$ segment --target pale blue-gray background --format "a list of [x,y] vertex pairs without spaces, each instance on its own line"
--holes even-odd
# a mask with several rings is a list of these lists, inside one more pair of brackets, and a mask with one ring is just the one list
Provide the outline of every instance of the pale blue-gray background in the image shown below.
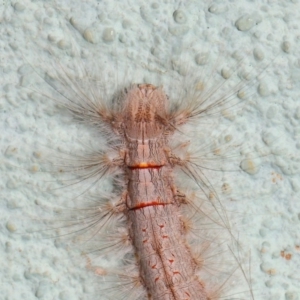
[[[75,43],[78,54],[91,63],[98,61],[100,77],[108,86],[112,82],[115,87],[130,77],[130,81],[150,81],[158,77],[164,85],[172,86],[174,77],[171,69],[184,76],[185,64],[200,68],[201,58],[218,48],[221,56],[242,57],[242,61],[253,60],[258,66],[267,66],[259,90],[245,106],[237,126],[233,123],[217,124],[227,133],[244,141],[258,159],[253,162],[261,167],[256,174],[240,173],[225,173],[223,180],[230,185],[234,195],[225,204],[236,217],[233,223],[234,230],[239,233],[239,240],[251,258],[251,276],[256,299],[289,300],[300,299],[300,248],[299,160],[300,106],[299,102],[300,34],[300,1],[134,1],[5,1],[0,4],[1,87],[0,98],[1,153],[0,248],[1,265],[0,278],[0,300],[32,299],[89,299],[98,283],[92,272],[86,270],[84,261],[69,259],[77,254],[73,244],[67,246],[52,239],[42,239],[37,235],[23,232],[38,230],[36,219],[40,217],[38,207],[44,205],[59,205],[60,198],[67,198],[68,194],[64,189],[52,190],[58,184],[50,174],[34,171],[40,168],[49,148],[55,149],[59,146],[66,151],[78,149],[95,137],[95,133],[74,123],[66,114],[61,114],[50,101],[26,88],[37,80],[28,63],[45,70],[51,69],[51,56],[45,52],[49,49],[55,50],[56,59],[66,62],[73,59],[70,53],[70,43]],[[235,299],[240,297],[229,289],[228,295]],[[281,256],[291,254],[290,261]],[[44,88],[34,85],[39,92]]]

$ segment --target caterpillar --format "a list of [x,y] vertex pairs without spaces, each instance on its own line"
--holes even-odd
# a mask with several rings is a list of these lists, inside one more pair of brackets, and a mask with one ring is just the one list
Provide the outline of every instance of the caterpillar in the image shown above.
[[[62,225],[53,227],[61,232],[58,236],[79,235],[87,245],[94,238],[95,249],[84,251],[88,254],[96,251],[105,256],[115,249],[127,267],[121,272],[116,272],[120,285],[100,289],[108,298],[113,297],[120,299],[217,299],[222,293],[224,283],[232,277],[238,265],[243,274],[242,264],[235,251],[241,251],[237,239],[233,236],[231,226],[225,209],[207,174],[208,168],[212,168],[212,160],[219,162],[225,158],[217,150],[209,157],[205,154],[201,159],[186,150],[190,140],[179,141],[183,136],[180,128],[196,122],[203,117],[208,118],[210,114],[218,114],[227,107],[234,108],[237,104],[236,94],[242,95],[242,83],[238,82],[225,97],[214,92],[224,85],[223,81],[204,93],[201,89],[189,92],[172,103],[161,87],[147,83],[133,84],[123,89],[109,101],[99,96],[99,82],[83,68],[78,68],[77,75],[84,70],[82,83],[78,77],[71,85],[71,72],[58,62],[54,73],[48,70],[46,76],[42,77],[53,91],[55,96],[33,89],[44,97],[49,98],[68,110],[77,121],[94,125],[108,139],[104,150],[95,150],[85,156],[73,153],[71,158],[65,154],[57,158],[57,164],[62,171],[78,174],[80,178],[66,185],[72,187],[79,182],[86,182],[87,188],[75,198],[74,203],[84,203],[73,209],[74,214],[67,220],[62,218]],[[94,193],[89,207],[85,198],[88,190],[101,184],[101,180],[108,173],[114,176],[113,192],[104,196]],[[187,197],[178,187],[174,175],[180,168],[184,175],[193,179],[196,185],[185,189],[191,197]],[[222,262],[214,256],[220,251],[232,252],[231,260]],[[105,269],[93,267],[91,262],[88,258],[88,268],[99,274],[106,274]],[[220,264],[217,272],[209,265],[210,257]],[[202,146],[205,151],[213,151],[207,147],[214,147],[208,144]],[[192,225],[196,214],[199,218],[198,225]],[[249,286],[248,297],[253,297],[249,281]],[[61,218],[55,218],[51,223],[59,223]],[[222,238],[215,231],[224,231]],[[194,252],[187,240],[195,247]],[[120,278],[127,276],[126,283]],[[225,243],[225,235],[230,244]]]

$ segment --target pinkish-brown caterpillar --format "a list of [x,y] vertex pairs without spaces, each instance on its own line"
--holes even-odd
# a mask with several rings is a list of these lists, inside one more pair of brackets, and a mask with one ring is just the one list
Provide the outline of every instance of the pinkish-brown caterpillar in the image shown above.
[[[106,149],[93,152],[89,155],[77,156],[74,152],[72,160],[62,157],[59,166],[64,173],[73,172],[82,176],[76,181],[69,185],[76,190],[74,183],[93,180],[80,196],[83,196],[82,203],[86,202],[85,193],[91,187],[100,185],[100,180],[108,174],[115,174],[114,191],[106,196],[98,194],[92,206],[74,210],[78,216],[66,221],[66,225],[53,227],[60,230],[59,236],[65,236],[71,233],[83,237],[85,241],[94,241],[95,249],[103,256],[108,256],[113,251],[119,253],[126,266],[123,270],[114,272],[121,283],[109,288],[99,288],[110,299],[206,299],[219,299],[227,282],[238,268],[246,279],[242,264],[236,253],[232,253],[231,266],[227,269],[228,262],[223,263],[217,256],[227,250],[234,252],[231,245],[226,248],[221,245],[229,241],[238,244],[232,233],[227,215],[218,195],[206,173],[211,164],[215,165],[223,157],[218,154],[219,149],[212,147],[216,152],[208,159],[194,155],[185,150],[190,138],[188,130],[186,139],[177,141],[178,133],[183,137],[181,128],[196,120],[214,115],[219,115],[228,109],[234,110],[240,99],[235,98],[237,93],[242,98],[244,84],[240,81],[224,93],[219,94],[225,80],[203,92],[203,86],[206,82],[193,83],[193,90],[188,95],[169,100],[163,89],[150,84],[134,84],[123,90],[118,97],[105,99],[99,97],[99,87],[88,74],[81,74],[84,80],[74,80],[69,70],[58,64],[53,79],[49,73],[44,79],[54,91],[55,96],[49,96],[49,92],[37,91],[41,95],[51,99],[68,109],[78,120],[94,125],[107,139]],[[176,185],[174,175],[176,169],[180,169],[196,183],[194,189],[187,187],[187,192],[194,191],[200,199],[193,200],[192,196],[186,197],[184,192]],[[106,275],[106,270],[99,268],[88,258],[87,267],[99,275]],[[191,223],[194,215],[211,222],[200,221],[198,228]],[[122,278],[127,276],[130,280],[122,285]],[[210,266],[209,258],[216,262],[217,266]],[[247,299],[253,299],[250,282],[250,295]],[[210,235],[215,229],[220,234]],[[205,128],[192,128],[198,132]],[[220,228],[227,237],[223,239]],[[217,273],[223,274],[220,280]],[[206,148],[207,152],[213,150]]]
[[185,165],[186,162],[177,157],[172,153],[168,141],[179,124],[185,123],[194,112],[173,114],[168,111],[168,98],[161,89],[149,84],[140,84],[132,87],[127,93],[121,113],[113,116],[113,126],[116,132],[121,136],[124,148],[120,150],[120,157],[113,160],[112,164],[118,163],[120,168],[124,170],[126,189],[119,204],[127,218],[129,229],[129,238],[133,245],[142,282],[150,299],[167,300],[210,299],[202,281],[196,274],[197,265],[186,242],[184,223],[180,217],[179,206],[186,203],[185,196],[180,193],[174,183],[172,170],[175,165]]
[[[65,103],[66,107],[76,116],[98,125],[107,132],[112,132],[120,138],[119,142],[112,141],[113,154],[105,153],[96,153],[84,159],[79,159],[80,166],[76,169],[79,163],[74,161],[75,165],[69,168],[84,171],[82,181],[93,176],[97,176],[96,183],[107,173],[117,172],[119,180],[114,186],[121,192],[115,194],[110,201],[93,208],[92,218],[88,217],[84,225],[74,222],[81,230],[93,230],[92,237],[102,236],[113,216],[124,216],[126,228],[109,243],[108,250],[115,244],[123,244],[134,250],[135,266],[138,275],[135,280],[140,282],[138,296],[134,295],[131,299],[176,300],[202,300],[217,299],[220,292],[217,288],[213,289],[209,283],[205,282],[209,275],[205,276],[205,280],[198,275],[199,271],[205,272],[204,259],[201,252],[197,254],[191,250],[186,238],[190,228],[189,220],[182,217],[185,206],[192,205],[196,213],[202,213],[201,203],[196,204],[177,188],[174,179],[174,168],[179,167],[189,176],[196,181],[201,194],[206,198],[213,197],[218,199],[218,195],[212,188],[208,187],[201,169],[188,154],[177,156],[172,150],[170,143],[173,135],[180,127],[199,115],[205,113],[220,103],[209,104],[207,108],[196,98],[176,106],[169,105],[169,100],[162,88],[149,84],[135,84],[122,92],[117,106],[113,105],[109,108],[102,102],[93,102],[87,99],[81,103],[75,102]],[[203,251],[216,241],[204,240],[197,246]],[[226,217],[219,215],[223,227],[230,231]],[[185,140],[182,145],[178,144],[176,148],[185,148]],[[106,246],[97,250],[107,252]],[[106,271],[93,270],[101,274]],[[112,235],[111,227],[107,234]],[[90,261],[88,268],[92,268]],[[223,285],[222,281],[219,286]]]

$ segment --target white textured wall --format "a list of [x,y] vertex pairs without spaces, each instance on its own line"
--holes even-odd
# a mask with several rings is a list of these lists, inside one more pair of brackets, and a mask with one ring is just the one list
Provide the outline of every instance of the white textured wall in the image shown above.
[[[86,127],[77,125],[64,113],[60,113],[49,100],[38,94],[31,96],[32,90],[23,88],[38,80],[26,60],[39,69],[49,69],[51,58],[45,51],[52,48],[59,60],[66,62],[73,59],[69,54],[70,40],[90,63],[97,62],[103,82],[108,83],[113,80],[116,86],[127,76],[134,81],[151,81],[158,76],[163,84],[170,87],[174,79],[174,71],[170,71],[173,62],[180,74],[184,72],[186,64],[201,71],[201,67],[195,64],[196,54],[222,49],[221,58],[236,53],[234,57],[242,56],[244,61],[254,61],[253,69],[268,66],[262,75],[259,93],[252,94],[248,104],[242,104],[244,116],[238,115],[236,121],[224,120],[218,128],[229,128],[218,135],[230,134],[249,147],[252,157],[267,155],[253,161],[260,168],[256,174],[250,175],[245,172],[224,173],[223,181],[230,184],[234,196],[224,197],[224,205],[238,216],[232,225],[239,233],[241,244],[251,255],[251,275],[256,299],[289,300],[300,299],[300,223],[299,131],[300,109],[299,98],[300,53],[299,49],[300,33],[300,1],[177,1],[143,1],[139,0],[123,1],[3,1],[0,5],[1,86],[0,99],[1,152],[0,245],[0,299],[10,300],[27,299],[88,299],[97,284],[97,278],[76,261],[69,258],[75,255],[72,243],[69,247],[53,239],[41,239],[39,234],[23,234],[29,230],[38,230],[37,223],[30,218],[41,218],[39,205],[59,205],[61,198],[68,198],[68,189],[50,190],[59,185],[48,172],[34,172],[34,168],[42,168],[42,160],[50,148],[55,149],[59,146],[66,151],[73,151],[97,136]],[[228,291],[232,298],[240,296]],[[44,91],[42,87],[36,84],[36,89]]]

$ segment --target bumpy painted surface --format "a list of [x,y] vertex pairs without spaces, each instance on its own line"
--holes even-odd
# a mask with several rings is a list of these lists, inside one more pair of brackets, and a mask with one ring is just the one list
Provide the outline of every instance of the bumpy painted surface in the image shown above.
[[[296,38],[299,34],[299,1],[273,1],[266,5],[262,2],[241,0],[235,3],[226,0],[221,3],[212,3],[204,1],[163,1],[147,2],[139,0],[118,1],[105,0],[73,1],[3,1],[0,6],[1,20],[2,71],[1,110],[1,138],[2,160],[15,166],[2,164],[1,185],[1,246],[1,298],[10,300],[29,299],[107,299],[97,288],[102,284],[95,282],[95,275],[72,261],[76,247],[68,246],[69,238],[65,239],[65,246],[52,239],[39,239],[21,234],[28,227],[34,231],[42,230],[34,220],[39,214],[41,205],[50,205],[54,208],[60,207],[62,202],[77,197],[83,185],[73,186],[69,189],[61,189],[60,181],[53,187],[57,179],[47,172],[32,172],[43,165],[46,152],[45,148],[54,149],[61,147],[72,152],[82,153],[82,145],[90,145],[93,131],[64,119],[64,114],[55,109],[53,102],[41,96],[47,89],[45,82],[41,85],[36,84],[38,95],[27,89],[18,90],[18,86],[32,84],[35,79],[24,57],[36,67],[40,66],[47,51],[47,58],[42,66],[45,71],[50,70],[50,61],[75,61],[69,46],[71,41],[76,44],[84,58],[77,66],[83,66],[86,62],[106,62],[113,77],[107,78],[101,68],[96,69],[102,84],[115,83],[115,91],[125,83],[119,80],[125,72],[131,82],[141,82],[144,77],[148,83],[159,71],[162,75],[159,84],[163,84],[168,95],[176,82],[171,68],[175,65],[177,73],[184,74],[183,65],[197,66],[196,74],[187,74],[187,78],[204,74],[211,75],[211,70],[207,65],[214,57],[210,55],[212,46],[217,44],[223,46],[229,56],[234,55],[236,62],[244,55],[255,58],[260,66],[278,54],[277,58],[262,78],[265,83],[260,86],[259,93],[251,99],[251,108],[244,113],[239,123],[229,124],[227,120],[223,120],[220,128],[214,121],[214,130],[218,131],[220,136],[230,135],[244,144],[250,138],[251,149],[261,149],[259,142],[262,136],[268,153],[272,153],[272,164],[264,163],[256,174],[226,172],[224,181],[228,183],[237,197],[233,197],[231,211],[235,212],[234,227],[240,231],[239,238],[246,251],[251,253],[251,276],[254,280],[252,288],[258,296],[254,299],[300,299],[299,260],[299,196],[300,190],[298,166],[300,113],[299,104],[299,49]],[[236,21],[242,18],[247,23],[252,14],[259,15],[262,21],[256,23],[247,31],[237,27]],[[65,27],[67,23],[79,32],[78,38]],[[237,295],[236,283],[227,294]],[[280,252],[292,254],[291,260],[286,260]],[[101,186],[102,192],[110,188],[105,181]],[[48,49],[56,53],[55,57],[48,57]],[[73,77],[71,87],[75,87],[78,81]],[[93,297],[93,287],[97,289],[98,297]],[[90,84],[84,86],[84,92],[89,91]],[[228,60],[221,53],[222,63]],[[254,157],[263,155],[255,150]],[[178,56],[180,52],[184,55],[182,61]],[[112,255],[118,257],[117,252],[112,250]],[[68,201],[63,207],[70,207]],[[122,294],[119,299],[127,298]]]

